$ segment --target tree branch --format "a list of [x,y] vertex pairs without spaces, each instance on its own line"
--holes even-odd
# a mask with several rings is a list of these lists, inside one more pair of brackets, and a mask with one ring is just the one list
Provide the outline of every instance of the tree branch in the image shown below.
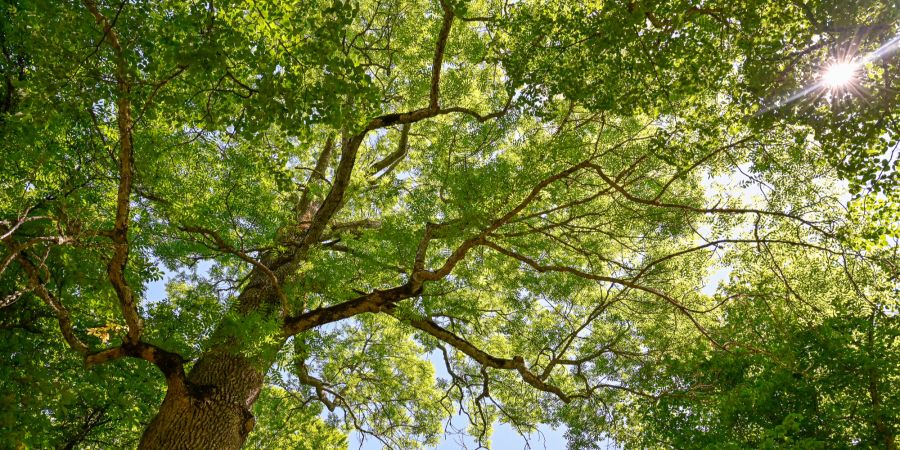
[[118,160],[119,182],[117,194],[115,220],[112,236],[114,247],[113,256],[108,266],[108,276],[117,295],[127,326],[127,339],[132,342],[138,342],[142,331],[142,321],[138,312],[133,292],[125,279],[125,269],[127,264],[129,251],[128,232],[130,217],[130,198],[134,175],[134,167],[131,107],[129,96],[131,86],[128,80],[127,65],[118,35],[113,26],[99,10],[94,0],[84,0],[84,4],[94,17],[97,23],[102,27],[115,56],[116,78],[118,93],[116,104],[117,123],[119,132],[119,145]]
[[410,123],[402,124],[400,139],[396,150],[386,157],[381,160],[374,163],[371,166],[372,173],[377,175],[378,173],[387,168],[388,170],[380,176],[383,176],[390,172],[390,170],[406,156],[408,149],[408,136],[410,129]]
[[90,353],[85,356],[85,364],[88,368],[127,356],[143,359],[157,366],[170,383],[175,382],[183,383],[185,378],[184,365],[186,361],[180,354],[168,351],[149,343],[139,341],[134,343],[124,342],[119,346],[113,347],[99,351]]
[[89,347],[79,338],[76,335],[70,314],[67,308],[45,287],[44,283],[40,278],[40,274],[38,269],[28,258],[24,251],[20,251],[17,258],[21,266],[25,271],[28,276],[32,290],[40,298],[51,308],[56,316],[60,330],[66,342],[72,349],[81,354],[85,354],[89,351]]
[[354,299],[323,308],[316,309],[285,320],[281,332],[286,336],[291,336],[318,326],[342,320],[366,312],[381,312],[384,307],[401,300],[407,299],[419,294],[420,290],[412,290],[412,284],[408,283],[385,291],[377,290]]
[[438,36],[433,62],[430,94],[429,109],[435,111],[439,110],[440,77],[446,45],[448,39],[454,16],[452,9],[448,6],[444,0],[439,0],[444,14],[441,29]]
[[334,146],[335,135],[332,133],[327,136],[324,146],[318,157],[315,165],[307,180],[307,189],[304,190],[300,200],[297,205],[296,212],[298,215],[298,225],[305,226],[310,220],[315,212],[312,207],[313,201],[309,185],[317,181],[326,182],[326,171],[328,166],[331,162]]
[[179,229],[185,232],[199,234],[211,240],[214,244],[216,249],[236,256],[240,259],[250,264],[261,271],[266,274],[276,291],[280,300],[284,314],[288,314],[288,301],[281,287],[280,281],[275,273],[270,269],[265,264],[228,244],[217,232],[203,227],[195,226],[180,226]]
[[325,393],[328,389],[323,381],[309,374],[307,367],[304,361],[301,360],[296,364],[297,370],[295,374],[300,382],[314,388],[316,396],[320,402],[324,404],[329,411],[334,412],[337,406],[334,401],[328,399]]
[[[473,344],[428,319],[412,319],[408,321],[398,319],[448,344],[472,358],[483,366],[497,369],[510,370],[516,370],[525,382],[539,390],[553,394],[565,403],[571,401],[570,397],[559,388],[546,382],[529,370],[521,356],[515,356],[511,358],[502,358],[494,356],[480,349]],[[391,311],[386,312],[397,318]]]
[[[578,171],[588,166],[590,158],[546,178],[533,187],[529,194],[514,207],[505,214],[492,222],[477,235],[465,240],[450,256],[440,268],[433,270],[417,270],[413,275],[413,283],[438,280],[448,275],[456,265],[472,247],[482,243],[485,237],[510,221],[536,199],[542,190],[554,182],[569,176]],[[426,225],[426,232],[422,242],[419,247],[416,259],[417,265],[423,265],[428,242],[432,237]]]
[[539,272],[562,272],[586,279],[611,283],[649,293],[666,301],[686,316],[705,337],[718,348],[727,349],[724,345],[715,340],[691,313],[703,313],[704,311],[695,310],[687,307],[664,292],[651,287],[639,284],[632,280],[593,274],[567,266],[551,265],[543,265],[532,259],[520,254],[502,247],[490,241],[485,240],[482,244],[498,252],[521,261]]
[[795,215],[778,211],[769,211],[747,208],[701,208],[688,205],[662,202],[655,199],[645,199],[634,195],[629,192],[620,184],[606,174],[598,164],[589,163],[589,167],[595,170],[599,177],[627,199],[636,203],[662,208],[676,209],[703,214],[755,214],[779,217],[785,218],[797,221],[826,236],[833,237],[833,234],[822,229],[816,224],[800,217]]

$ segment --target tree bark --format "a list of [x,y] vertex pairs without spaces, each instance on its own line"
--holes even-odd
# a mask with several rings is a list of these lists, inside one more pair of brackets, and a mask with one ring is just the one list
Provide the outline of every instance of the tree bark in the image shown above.
[[[255,424],[252,408],[263,386],[265,374],[274,362],[275,356],[285,341],[281,337],[266,344],[269,348],[260,348],[263,344],[257,341],[258,334],[234,335],[231,328],[221,324],[213,336],[214,345],[203,353],[186,376],[182,379],[174,378],[168,380],[167,394],[158,412],[143,434],[139,449],[212,449],[221,450],[240,449]],[[273,319],[279,314],[280,298],[268,275],[259,269],[254,269],[252,280],[239,297],[235,310],[240,315],[256,314],[271,315]]]
[[264,374],[246,358],[217,352],[203,356],[196,364],[185,383],[170,383],[166,396],[156,416],[145,431],[140,443],[139,449],[240,449],[255,423],[251,408],[258,396],[263,383]]

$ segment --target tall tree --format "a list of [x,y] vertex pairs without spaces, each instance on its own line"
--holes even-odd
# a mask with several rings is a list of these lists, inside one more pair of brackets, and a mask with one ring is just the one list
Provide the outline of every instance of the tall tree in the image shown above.
[[[715,419],[735,445],[756,445],[797,432],[806,437],[895,444],[897,360],[898,105],[896,48],[900,9],[887,0],[585,2],[264,0],[184,1],[4,0],[0,28],[2,91],[0,98],[0,219],[4,406],[5,442],[72,448],[79,445],[229,449],[249,445],[329,448],[344,445],[340,431],[355,429],[397,449],[434,444],[450,416],[464,414],[472,437],[485,444],[497,419],[525,432],[542,423],[567,425],[572,447],[591,447],[604,434],[635,445],[687,445]],[[750,434],[741,434],[739,391],[766,392],[755,380],[780,379],[788,396],[813,384],[852,396],[868,394],[866,406],[847,406],[863,423],[842,431],[808,423],[811,406],[800,402],[757,407]],[[148,285],[169,271],[175,273],[164,300],[147,298]],[[703,287],[730,268],[733,277],[714,296]],[[821,79],[824,69],[841,64],[845,80]],[[629,441],[632,429],[647,430],[646,441]],[[432,361],[443,366],[446,376],[436,380]],[[712,405],[682,399],[716,398]],[[784,309],[767,317],[762,306]],[[863,357],[863,368],[845,367]],[[43,385],[32,395],[19,389]]]

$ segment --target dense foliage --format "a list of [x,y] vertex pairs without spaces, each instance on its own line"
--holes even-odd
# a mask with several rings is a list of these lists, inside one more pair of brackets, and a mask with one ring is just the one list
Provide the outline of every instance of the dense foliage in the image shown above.
[[[497,421],[526,434],[540,425],[564,426],[571,449],[594,448],[608,438],[627,448],[895,448],[900,426],[900,174],[899,5],[891,0],[606,1],[396,0],[82,0],[1,0],[0,16],[0,448],[346,448],[351,431],[400,449],[432,446],[444,438],[450,419],[463,416],[470,442],[487,445]],[[852,64],[852,78],[838,86],[820,80],[830,64]],[[152,298],[152,284],[165,282],[165,298]]]

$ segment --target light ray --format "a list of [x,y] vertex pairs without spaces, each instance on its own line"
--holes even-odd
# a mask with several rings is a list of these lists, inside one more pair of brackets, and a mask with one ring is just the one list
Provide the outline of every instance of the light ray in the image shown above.
[[866,55],[862,58],[860,62],[863,63],[871,62],[872,60],[885,57],[896,51],[900,48],[900,35],[897,35],[884,44],[874,51]]
[[790,104],[812,93],[826,89],[836,90],[845,87],[851,87],[853,79],[857,76],[856,72],[860,70],[865,64],[881,58],[885,58],[900,49],[900,34],[892,38],[875,50],[857,59],[835,63],[815,82],[784,98],[780,99],[769,105],[764,105],[757,115],[763,114]]

